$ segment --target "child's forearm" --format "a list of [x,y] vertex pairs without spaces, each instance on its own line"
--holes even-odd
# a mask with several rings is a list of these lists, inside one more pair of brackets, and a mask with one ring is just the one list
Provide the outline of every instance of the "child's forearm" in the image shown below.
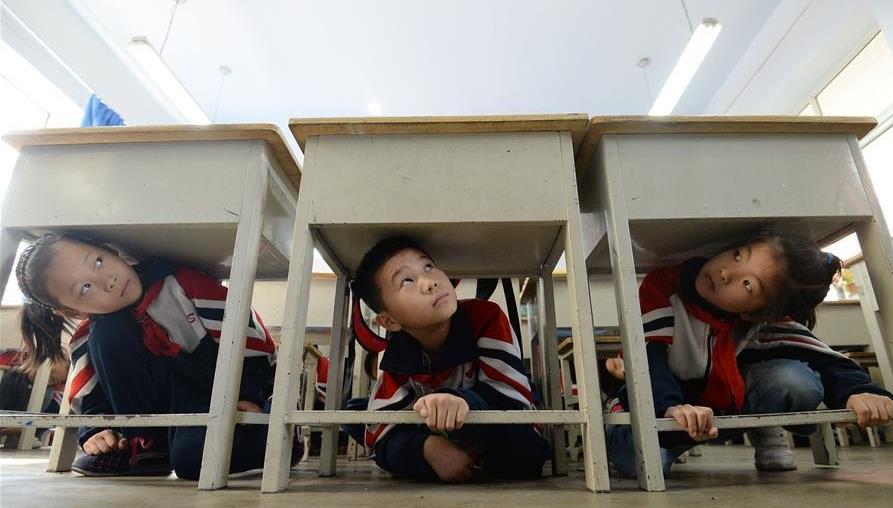
[[[670,369],[668,358],[668,345],[656,342],[648,342],[646,345],[654,404],[656,417],[664,417],[666,409],[684,402],[683,390]],[[618,394],[624,407],[629,409],[627,387],[623,386]]]

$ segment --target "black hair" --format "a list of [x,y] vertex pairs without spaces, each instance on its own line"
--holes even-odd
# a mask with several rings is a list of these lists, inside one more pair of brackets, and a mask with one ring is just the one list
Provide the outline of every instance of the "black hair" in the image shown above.
[[776,229],[763,229],[738,246],[765,243],[772,247],[779,260],[783,263],[778,290],[770,299],[765,309],[757,314],[757,318],[769,320],[791,318],[812,330],[816,323],[815,307],[824,300],[834,279],[843,269],[843,261],[833,254],[822,251],[816,242],[805,236]]
[[427,252],[414,240],[406,236],[391,236],[378,242],[364,255],[356,271],[353,288],[357,295],[376,313],[381,312],[384,308],[381,296],[381,289],[376,282],[376,276],[381,269],[392,257],[405,250],[410,249],[419,251],[428,256]]
[[18,369],[12,369],[4,373],[0,383],[0,409],[12,411],[26,411],[29,400],[31,389],[31,384],[26,373]]
[[56,310],[66,310],[48,291],[46,285],[46,273],[55,255],[55,245],[62,241],[86,244],[117,254],[115,249],[91,240],[52,233],[48,233],[29,243],[23,251],[16,266],[16,275],[20,289],[26,300],[21,313],[20,326],[23,342],[23,369],[27,371],[34,369],[45,360],[65,360],[65,354],[60,340],[63,332],[70,333],[73,328],[72,322],[64,316],[57,313]]

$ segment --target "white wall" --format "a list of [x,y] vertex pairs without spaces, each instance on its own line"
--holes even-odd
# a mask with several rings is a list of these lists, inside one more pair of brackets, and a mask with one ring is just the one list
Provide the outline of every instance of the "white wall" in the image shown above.
[[[823,305],[818,308],[818,324],[814,332],[830,345],[868,345],[867,329],[858,305]],[[285,282],[257,282],[252,302],[267,326],[278,327],[282,325],[285,296]],[[308,314],[308,326],[329,327],[332,321],[335,280],[326,276],[314,276],[311,282],[310,303]],[[590,281],[590,293],[593,305],[595,326],[616,326],[618,322],[613,286],[609,279],[594,276]],[[0,314],[0,348],[19,347],[20,335],[18,327],[20,307],[2,307]],[[569,327],[571,323],[568,292],[566,280],[562,278],[555,278],[556,322],[559,327]],[[457,292],[460,298],[470,298],[474,296],[475,280],[464,280],[460,285]],[[526,324],[522,322],[522,337],[525,353],[530,354],[530,339]],[[505,308],[501,285],[491,299]],[[517,291],[518,285],[516,280],[514,286]]]
[[[867,329],[858,305],[822,305],[817,310],[818,324],[814,332],[829,345],[868,345]],[[609,277],[599,276],[590,278],[590,292],[595,326],[615,326],[619,324],[613,285]],[[334,292],[334,279],[316,277],[311,281],[310,306],[308,314],[308,326],[331,326]],[[269,326],[281,326],[285,289],[285,282],[262,282],[256,285],[253,303]],[[571,327],[571,317],[567,280],[557,276],[554,283],[556,302],[556,322],[559,327]],[[459,298],[473,298],[477,281],[470,279],[462,281],[457,290]],[[530,351],[530,339],[526,325],[522,323],[522,337],[525,353]],[[505,308],[505,303],[500,285],[491,299]],[[517,279],[513,288],[518,289]]]
[[19,306],[4,306],[0,308],[0,349],[13,348],[18,348],[21,344],[21,335],[19,329],[19,320],[21,309]]

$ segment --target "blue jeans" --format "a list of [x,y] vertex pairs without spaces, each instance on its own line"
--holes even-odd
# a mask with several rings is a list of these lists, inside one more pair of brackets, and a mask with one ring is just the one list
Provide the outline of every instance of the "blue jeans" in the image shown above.
[[[746,390],[742,414],[751,414],[790,412],[815,410],[824,398],[824,389],[818,374],[806,364],[797,360],[783,359],[774,359],[750,365],[745,372]],[[635,450],[631,427],[627,425],[607,425],[606,430],[607,451],[609,460],[622,477],[636,477]],[[679,443],[669,448],[660,448],[664,475],[668,473],[674,461],[684,452],[699,443],[687,438],[687,435],[680,437]],[[795,434],[806,435],[812,434],[817,429],[814,425],[784,427]],[[716,441],[724,441],[741,434],[740,430],[721,431]]]

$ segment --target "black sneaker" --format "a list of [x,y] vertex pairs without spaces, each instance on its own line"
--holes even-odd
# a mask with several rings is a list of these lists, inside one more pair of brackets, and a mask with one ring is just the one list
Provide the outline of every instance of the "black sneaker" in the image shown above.
[[168,476],[172,471],[168,452],[156,449],[153,438],[136,437],[129,439],[130,448],[111,453],[99,455],[82,455],[76,458],[72,465],[72,470],[85,476],[96,477],[131,476]]

